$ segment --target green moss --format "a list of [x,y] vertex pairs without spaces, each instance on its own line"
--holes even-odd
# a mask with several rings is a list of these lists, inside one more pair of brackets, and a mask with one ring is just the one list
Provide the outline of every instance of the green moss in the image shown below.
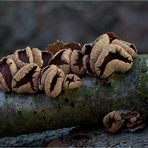
[[146,74],[141,74],[138,81],[137,88],[137,93],[143,98],[144,98],[148,99],[148,76],[144,75]]
[[139,61],[139,70],[140,68],[139,72],[140,71],[138,75],[139,77],[138,76],[137,86],[137,90],[138,96],[139,94],[141,98],[145,98],[148,99],[148,60],[147,55],[142,55],[139,59],[140,63]]
[[[13,117],[12,114],[12,112],[10,115],[6,116],[7,120],[5,119],[3,123],[0,123],[1,126],[0,131],[0,136],[1,136],[18,135],[26,133],[26,134],[34,131],[34,132],[44,128],[44,129],[47,129],[47,125],[44,120],[42,115],[40,114],[35,114],[32,112],[28,112],[24,110],[20,110],[22,111],[18,111],[17,113],[13,113]],[[12,117],[13,119],[13,120],[11,119]],[[46,128],[45,127],[46,124]],[[43,128],[40,128],[41,127]],[[3,132],[4,131],[6,132]]]

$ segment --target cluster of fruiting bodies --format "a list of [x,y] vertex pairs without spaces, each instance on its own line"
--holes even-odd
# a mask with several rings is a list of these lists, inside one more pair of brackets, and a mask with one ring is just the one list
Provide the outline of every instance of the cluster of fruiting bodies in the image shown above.
[[111,133],[116,133],[120,131],[120,130],[134,132],[138,130],[140,130],[144,128],[145,126],[144,120],[142,115],[139,112],[135,111],[124,112],[122,111],[113,111],[109,113],[103,118],[103,123],[106,129],[106,131],[110,132]]
[[49,46],[43,51],[36,48],[32,48],[28,47],[23,49],[16,50],[13,54],[3,57],[0,61],[0,88],[5,92],[13,91],[17,93],[35,93],[38,91],[44,91],[50,97],[57,97],[64,90],[77,88],[82,85],[81,77],[87,74],[101,78],[107,79],[111,77],[114,73],[124,73],[131,69],[133,63],[133,59],[136,57],[137,53],[136,47],[132,44],[122,40],[113,33],[107,33],[102,35],[93,42],[88,44],[84,44],[82,48],[80,44],[73,43],[69,43],[57,42]]

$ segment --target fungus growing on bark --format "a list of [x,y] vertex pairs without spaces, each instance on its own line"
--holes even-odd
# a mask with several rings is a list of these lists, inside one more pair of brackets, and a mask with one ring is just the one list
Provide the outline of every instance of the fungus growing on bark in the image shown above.
[[95,64],[95,70],[96,74],[102,78],[108,78],[113,74],[118,72],[123,73],[127,72],[131,68],[133,64],[133,60],[131,56],[131,55],[128,54],[123,48],[118,45],[114,44],[109,44],[108,46],[104,47],[102,48],[104,48],[100,55],[99,56]]
[[134,44],[129,43],[118,39],[116,39],[111,42],[114,44],[116,44],[123,48],[124,50],[132,56],[132,58],[135,58],[137,55],[137,50]]
[[29,63],[31,64],[28,64],[22,67],[15,75],[12,80],[12,90],[18,93],[33,93],[37,92],[38,88],[38,81],[40,74],[40,69],[38,65],[34,63]]
[[[53,98],[58,96],[58,94],[59,96],[62,90],[62,87],[65,76],[64,72],[60,69],[54,65],[51,65],[49,69],[49,71],[45,81],[45,94],[46,92],[47,96],[52,97],[53,97]],[[53,70],[50,70],[51,69]]]
[[30,47],[26,47],[25,49],[16,50],[13,55],[12,57],[15,62],[15,63],[19,69],[25,65],[29,63],[33,63],[33,57],[32,52]]
[[67,74],[63,83],[63,88],[64,90],[77,88],[81,87],[82,83],[81,79],[76,75],[74,74]]
[[57,39],[57,41],[51,44],[50,43],[46,49],[45,47],[45,50],[53,53],[54,54],[63,49],[68,49],[69,48],[73,50],[81,50],[81,45],[79,43],[75,43],[69,42],[70,43],[65,43],[61,41],[58,41]]
[[85,74],[86,73],[83,63],[83,53],[82,55],[81,51],[77,50],[73,50],[71,54],[71,71],[75,74],[79,76],[81,76]]
[[38,87],[39,85],[39,90],[44,90],[45,88],[45,81],[47,76],[50,71],[55,70],[55,69],[56,66],[52,65],[50,69],[50,65],[49,65],[45,67],[44,67],[41,72],[40,79],[39,77],[39,82]]
[[92,50],[92,44],[91,43],[89,44],[85,44],[82,49],[83,59],[83,64],[87,74],[88,74],[92,75],[93,73],[93,72],[90,65],[90,54]]
[[31,49],[32,51],[33,59],[34,63],[35,63],[40,67],[42,67],[43,63],[42,56],[42,52],[37,48],[33,48]]
[[52,52],[42,51],[41,50],[43,64],[42,64],[41,68],[43,68],[49,65],[49,62],[53,55]]
[[65,75],[66,74],[70,72],[70,56],[72,52],[73,51],[69,48],[70,49],[65,49],[61,50],[54,55],[51,59],[49,63],[51,66],[53,64],[60,68],[60,69],[64,71]]
[[113,111],[109,113],[103,118],[103,123],[106,129],[106,131],[110,132],[111,133],[116,133],[120,130],[124,123],[124,121],[121,117],[119,113],[117,111]]
[[135,132],[135,131],[143,129],[145,126],[144,120],[142,116],[139,112],[135,111],[130,111],[132,112],[128,112],[123,115],[123,117],[125,121],[125,129],[126,131]]
[[127,46],[131,48],[137,53],[138,50],[137,49],[135,45],[135,44],[122,40],[122,43],[126,44]]
[[105,34],[104,34],[97,38],[93,43],[92,52],[91,50],[90,57],[90,62],[91,68],[95,74],[95,70],[94,66],[98,58],[98,57],[101,53],[103,49],[102,47],[106,46],[111,43],[114,39],[118,39],[118,38],[114,33],[110,32]]
[[5,92],[11,91],[11,84],[13,76],[16,74],[17,70],[16,63],[15,65],[14,61],[10,58],[5,57],[1,59],[0,62],[0,89],[4,91]]

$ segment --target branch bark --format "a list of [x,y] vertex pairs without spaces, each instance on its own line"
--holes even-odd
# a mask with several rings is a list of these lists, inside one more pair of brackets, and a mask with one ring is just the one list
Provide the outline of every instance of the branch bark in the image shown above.
[[124,74],[119,74],[114,77],[110,85],[105,85],[102,80],[96,77],[92,77],[88,76],[82,78],[83,82],[83,86],[79,89],[69,90],[66,91],[58,97],[53,99],[48,97],[43,93],[38,93],[34,95],[22,94],[18,95],[13,93],[5,94],[2,92],[0,92],[0,137],[8,136],[12,136],[54,129],[73,126],[82,125],[89,125],[100,124],[101,126],[103,116],[109,112],[113,110],[136,110],[142,113],[146,121],[148,118],[148,74],[148,54],[143,55],[139,55],[134,62],[134,66],[128,73]]

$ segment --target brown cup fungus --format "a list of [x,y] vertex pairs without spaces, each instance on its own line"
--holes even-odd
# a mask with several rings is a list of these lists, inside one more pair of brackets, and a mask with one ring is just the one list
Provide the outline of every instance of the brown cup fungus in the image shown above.
[[14,61],[10,58],[5,57],[1,59],[0,62],[0,89],[4,91],[5,92],[11,91],[11,83],[14,75],[16,74],[17,70],[16,63],[15,65]]
[[39,77],[39,82],[38,87],[39,85],[39,90],[45,90],[45,81],[48,74],[50,72],[51,72],[53,69],[54,71],[56,66],[51,65],[53,66],[47,65],[49,66],[44,67],[41,72],[40,79]]
[[38,81],[40,74],[40,69],[38,65],[34,63],[29,63],[31,64],[28,64],[22,67],[15,75],[12,80],[12,90],[18,93],[34,93],[38,91]]
[[35,63],[40,67],[42,67],[43,63],[42,56],[42,52],[37,48],[33,48],[31,49],[32,51],[33,59],[34,63]]
[[131,55],[128,54],[123,48],[118,45],[114,44],[109,44],[108,46],[104,47],[103,46],[103,50],[100,54],[95,64],[95,70],[96,74],[102,78],[108,78],[113,74],[118,72],[123,73],[127,72],[132,66],[133,64],[133,60],[131,56]]
[[42,55],[42,62],[43,60],[41,68],[43,68],[49,65],[49,62],[53,55],[51,52],[43,51],[41,51]]
[[86,72],[83,64],[83,56],[81,52],[82,51],[77,50],[73,50],[71,54],[71,71],[75,74],[79,76],[83,76]]
[[111,133],[116,133],[120,130],[124,123],[124,121],[121,117],[119,113],[117,111],[113,111],[109,113],[103,118],[103,123],[106,128],[106,132],[107,131]]
[[90,65],[90,54],[92,50],[92,44],[91,43],[89,44],[85,44],[82,49],[83,59],[83,64],[87,74],[88,74],[92,75],[93,73],[93,72]]
[[121,39],[122,43],[124,43],[126,45],[131,48],[137,53],[137,49],[135,45],[135,44],[122,40]]
[[70,89],[78,88],[82,86],[82,81],[81,80],[77,75],[73,74],[67,74],[64,81],[63,85],[63,89],[65,90]]
[[144,120],[142,116],[139,112],[135,111],[130,111],[132,112],[128,112],[123,115],[123,117],[125,121],[125,125],[124,126],[126,131],[135,132],[135,131],[143,129],[145,126]]
[[[49,71],[45,81],[45,92],[47,95],[48,96],[53,98],[58,96],[58,94],[59,96],[62,90],[62,87],[65,76],[64,72],[60,69],[54,65],[51,65],[49,69]],[[50,70],[51,69],[53,70]]]
[[116,39],[111,42],[114,44],[116,44],[123,48],[126,52],[132,56],[132,58],[135,58],[137,55],[137,50],[134,44],[129,43],[118,39]]
[[73,50],[81,50],[81,45],[79,43],[75,43],[69,42],[71,43],[65,43],[61,41],[58,41],[58,40],[52,44],[49,44],[47,48],[45,48],[46,51],[51,52],[54,54],[63,49],[68,49],[69,48]]
[[36,48],[32,48],[32,52],[34,61],[34,63],[38,64],[39,67],[42,68],[46,67],[49,63],[50,60],[53,55],[51,52],[44,51],[40,51],[40,50]]
[[15,63],[19,69],[25,65],[29,63],[33,63],[33,57],[32,52],[30,47],[26,47],[25,49],[16,50],[13,55],[12,57],[15,62]]
[[60,69],[64,71],[65,75],[66,74],[70,72],[70,56],[72,52],[73,51],[69,48],[70,49],[63,49],[56,53],[51,59],[49,63],[50,65],[53,64],[60,68]]
[[91,50],[90,57],[90,62],[91,68],[95,74],[95,70],[94,66],[97,60],[99,55],[100,55],[102,51],[104,46],[106,46],[112,42],[113,40],[118,38],[114,33],[111,32],[104,34],[97,38],[93,43],[92,52]]

